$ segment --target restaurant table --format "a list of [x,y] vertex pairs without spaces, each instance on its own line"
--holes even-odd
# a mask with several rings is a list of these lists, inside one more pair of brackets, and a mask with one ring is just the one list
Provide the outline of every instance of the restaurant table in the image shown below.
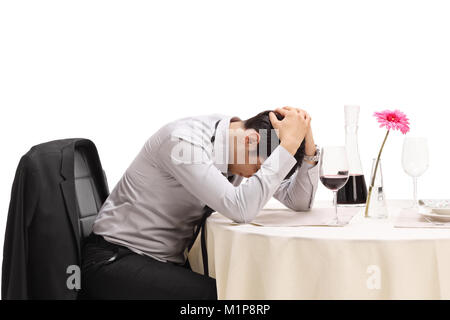
[[[363,216],[363,206],[347,225],[342,227],[321,226],[283,227],[268,227],[249,224],[236,224],[219,213],[212,214],[207,221],[207,243],[209,274],[216,280],[219,299],[450,299],[450,229],[430,228],[397,228],[393,226],[393,220],[403,208],[407,207],[412,202],[403,200],[388,200],[387,204],[389,215],[387,219],[368,219]],[[189,254],[190,264],[194,272],[203,273],[202,259],[199,239],[197,239]],[[282,204],[272,199],[265,208],[283,208]],[[323,201],[316,201],[313,207],[331,207],[331,202]],[[338,209],[345,210],[345,206]]]

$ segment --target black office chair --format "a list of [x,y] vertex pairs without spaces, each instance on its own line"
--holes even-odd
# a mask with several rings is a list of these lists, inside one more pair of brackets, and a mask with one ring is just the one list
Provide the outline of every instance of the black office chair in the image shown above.
[[92,228],[97,215],[103,203],[109,194],[108,186],[105,172],[101,167],[96,150],[95,151],[86,146],[82,145],[80,146],[75,146],[74,161],[74,167],[75,187],[77,203],[77,207],[79,216],[79,226],[81,243],[92,231]]
[[34,146],[22,157],[17,169],[13,185],[5,235],[2,268],[2,299],[76,299],[79,293],[67,284],[68,266],[81,266],[81,249],[85,238],[91,233],[94,221],[103,203],[109,195],[109,191],[105,174],[102,168],[96,147],[93,142],[87,139],[74,138],[51,141]]

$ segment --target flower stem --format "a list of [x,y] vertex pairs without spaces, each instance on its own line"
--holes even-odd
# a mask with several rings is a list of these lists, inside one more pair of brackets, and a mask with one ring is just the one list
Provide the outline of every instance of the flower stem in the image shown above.
[[368,215],[368,211],[370,203],[371,195],[373,187],[374,187],[375,181],[376,176],[379,163],[383,149],[389,134],[390,130],[387,130],[386,134],[378,154],[377,160],[376,161],[374,170],[369,188],[366,205],[365,212],[365,216],[367,219]]

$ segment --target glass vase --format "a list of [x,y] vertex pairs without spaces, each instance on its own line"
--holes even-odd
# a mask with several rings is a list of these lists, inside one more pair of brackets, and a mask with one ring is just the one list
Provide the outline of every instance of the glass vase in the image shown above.
[[367,201],[365,206],[369,205],[367,213],[367,217],[371,218],[380,219],[384,219],[388,217],[388,213],[385,196],[384,189],[381,159],[378,164],[378,168],[376,171],[376,175],[374,180],[373,179],[376,163],[376,159],[373,159],[371,174],[370,182],[375,181],[374,184],[369,186],[369,192]]

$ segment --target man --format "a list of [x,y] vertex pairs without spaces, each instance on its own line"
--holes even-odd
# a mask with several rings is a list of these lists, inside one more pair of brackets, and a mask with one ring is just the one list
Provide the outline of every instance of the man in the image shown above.
[[[293,210],[303,211],[311,208],[318,180],[317,153],[310,124],[311,119],[306,111],[290,107],[283,107],[272,112],[267,111],[245,121],[225,116],[215,115],[180,119],[164,126],[147,141],[101,208],[92,232],[83,250],[82,290],[86,298],[119,299],[217,299],[215,279],[192,272],[186,262],[189,248],[195,238],[199,223],[206,217],[205,208],[210,208],[239,223],[248,223],[254,218],[272,196]],[[241,184],[244,177],[249,179]],[[278,130],[274,136],[272,129]]]

